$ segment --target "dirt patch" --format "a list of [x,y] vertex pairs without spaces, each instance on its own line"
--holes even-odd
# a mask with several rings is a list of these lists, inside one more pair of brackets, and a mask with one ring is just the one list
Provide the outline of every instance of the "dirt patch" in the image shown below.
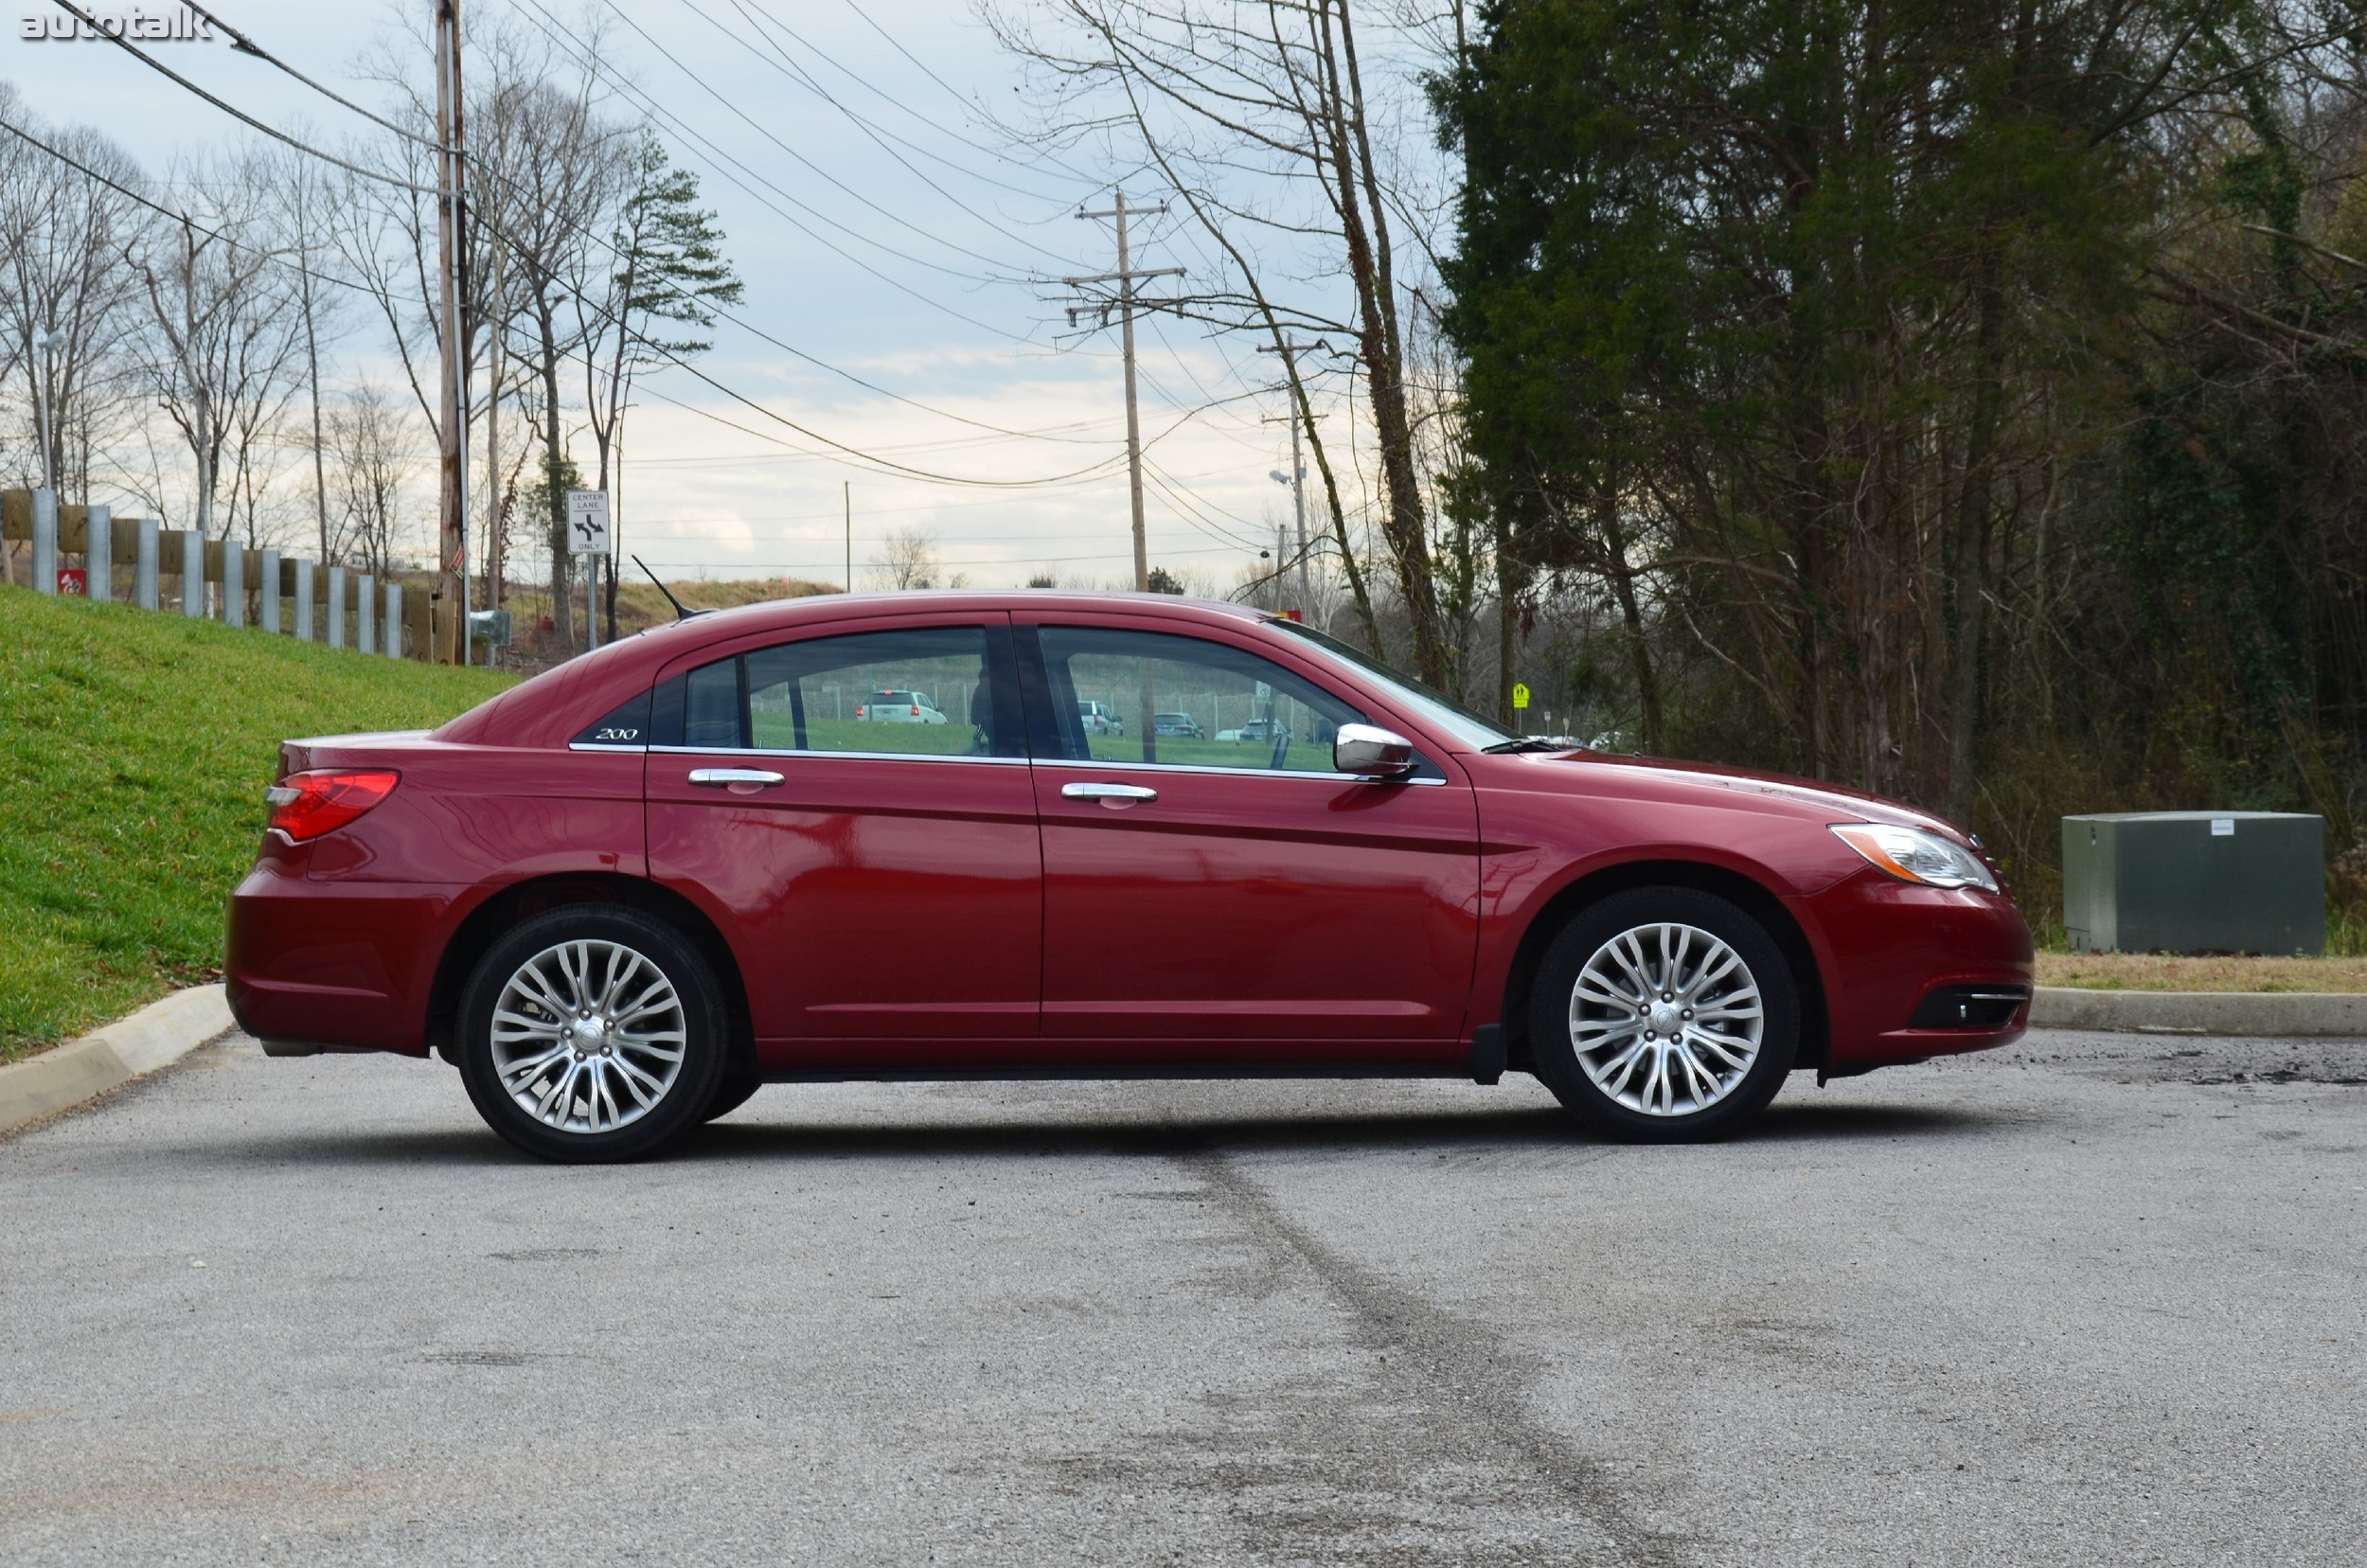
[[2367,992],[2367,957],[2193,957],[2125,953],[2076,954],[2041,952],[2036,958],[2037,982],[2039,986],[2133,990],[2239,992]]

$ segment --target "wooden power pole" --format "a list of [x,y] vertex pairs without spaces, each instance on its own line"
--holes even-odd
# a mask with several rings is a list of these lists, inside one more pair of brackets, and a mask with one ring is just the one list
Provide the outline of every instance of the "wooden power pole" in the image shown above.
[[[1121,326],[1135,587],[1141,593],[1149,588],[1136,379],[1133,316],[1139,303],[1134,286],[1137,279],[1184,275],[1184,268],[1131,269],[1130,263],[1129,214],[1164,213],[1168,209],[1165,202],[1153,208],[1129,207],[1123,189],[1115,191],[1113,208],[1097,212],[1077,211],[1078,219],[1114,218],[1118,266],[1114,272],[1065,278],[1068,286],[1116,282],[1118,297],[1112,305],[1076,307],[1068,312],[1073,326],[1079,315],[1097,311],[1105,327],[1113,307]],[[1146,745],[1151,743],[1146,728]]]
[[441,377],[438,574],[433,594],[430,658],[440,663],[468,663],[467,375],[468,334],[464,318],[465,189],[462,166],[463,124],[458,0],[435,0]]

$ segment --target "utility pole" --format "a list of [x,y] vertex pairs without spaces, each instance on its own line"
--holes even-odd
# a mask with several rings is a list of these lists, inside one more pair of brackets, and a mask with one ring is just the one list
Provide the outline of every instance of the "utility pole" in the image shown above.
[[[1182,267],[1136,270],[1130,267],[1129,214],[1164,214],[1169,209],[1164,202],[1155,207],[1129,206],[1123,189],[1118,189],[1112,209],[1092,213],[1080,208],[1077,215],[1081,220],[1115,219],[1117,269],[1112,273],[1067,277],[1062,281],[1072,287],[1114,281],[1119,286],[1115,307],[1121,327],[1132,535],[1136,591],[1147,592],[1149,587],[1136,380],[1133,317],[1137,300],[1134,289],[1136,279],[1184,274]],[[1070,308],[1068,314],[1072,328],[1081,314],[1097,312],[1106,327],[1112,306],[1106,303]]]
[[854,589],[852,571],[851,534],[851,481],[843,481],[843,496],[845,507],[845,543],[846,591],[851,595]]
[[[461,162],[463,130],[458,0],[435,0],[440,316],[441,389],[438,577],[435,594],[454,626],[456,662],[469,663],[468,590],[466,329],[463,292],[465,198]],[[443,648],[431,648],[429,657],[439,662],[445,657]],[[431,644],[441,640],[432,632]]]
[[1300,614],[1303,618],[1312,613],[1308,559],[1309,543],[1307,531],[1304,500],[1305,469],[1301,447],[1302,426],[1297,390],[1296,357],[1301,353],[1318,350],[1328,351],[1328,343],[1319,340],[1314,343],[1285,342],[1275,345],[1260,345],[1256,352],[1284,354],[1289,376],[1286,384],[1292,405],[1288,418],[1291,441],[1291,467],[1288,482],[1291,491],[1296,524],[1298,597]]

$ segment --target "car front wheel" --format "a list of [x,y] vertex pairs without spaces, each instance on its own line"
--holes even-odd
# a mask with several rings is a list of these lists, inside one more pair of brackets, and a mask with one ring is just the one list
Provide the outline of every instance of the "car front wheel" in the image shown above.
[[472,1100],[489,1126],[510,1144],[544,1159],[571,1163],[604,1163],[643,1157],[702,1121],[716,1096],[726,1067],[725,1008],[710,967],[671,927],[636,910],[596,905],[550,910],[507,932],[482,958],[462,995],[462,1071]]
[[1536,1072],[1575,1117],[1601,1131],[1638,1141],[1676,1141],[1725,1135],[1758,1114],[1780,1088],[1797,1055],[1800,1012],[1796,984],[1782,953],[1760,922],[1730,901],[1692,888],[1646,888],[1613,896],[1581,913],[1557,936],[1540,962],[1530,1004],[1530,1039]]

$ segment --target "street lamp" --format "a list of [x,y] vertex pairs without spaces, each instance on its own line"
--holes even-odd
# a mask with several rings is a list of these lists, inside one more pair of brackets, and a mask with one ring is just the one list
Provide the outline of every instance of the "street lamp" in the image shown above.
[[56,481],[50,415],[50,401],[54,386],[54,351],[64,343],[63,336],[52,327],[36,331],[32,345],[42,357],[43,387],[37,401],[38,426],[42,446],[44,488],[55,494]]

